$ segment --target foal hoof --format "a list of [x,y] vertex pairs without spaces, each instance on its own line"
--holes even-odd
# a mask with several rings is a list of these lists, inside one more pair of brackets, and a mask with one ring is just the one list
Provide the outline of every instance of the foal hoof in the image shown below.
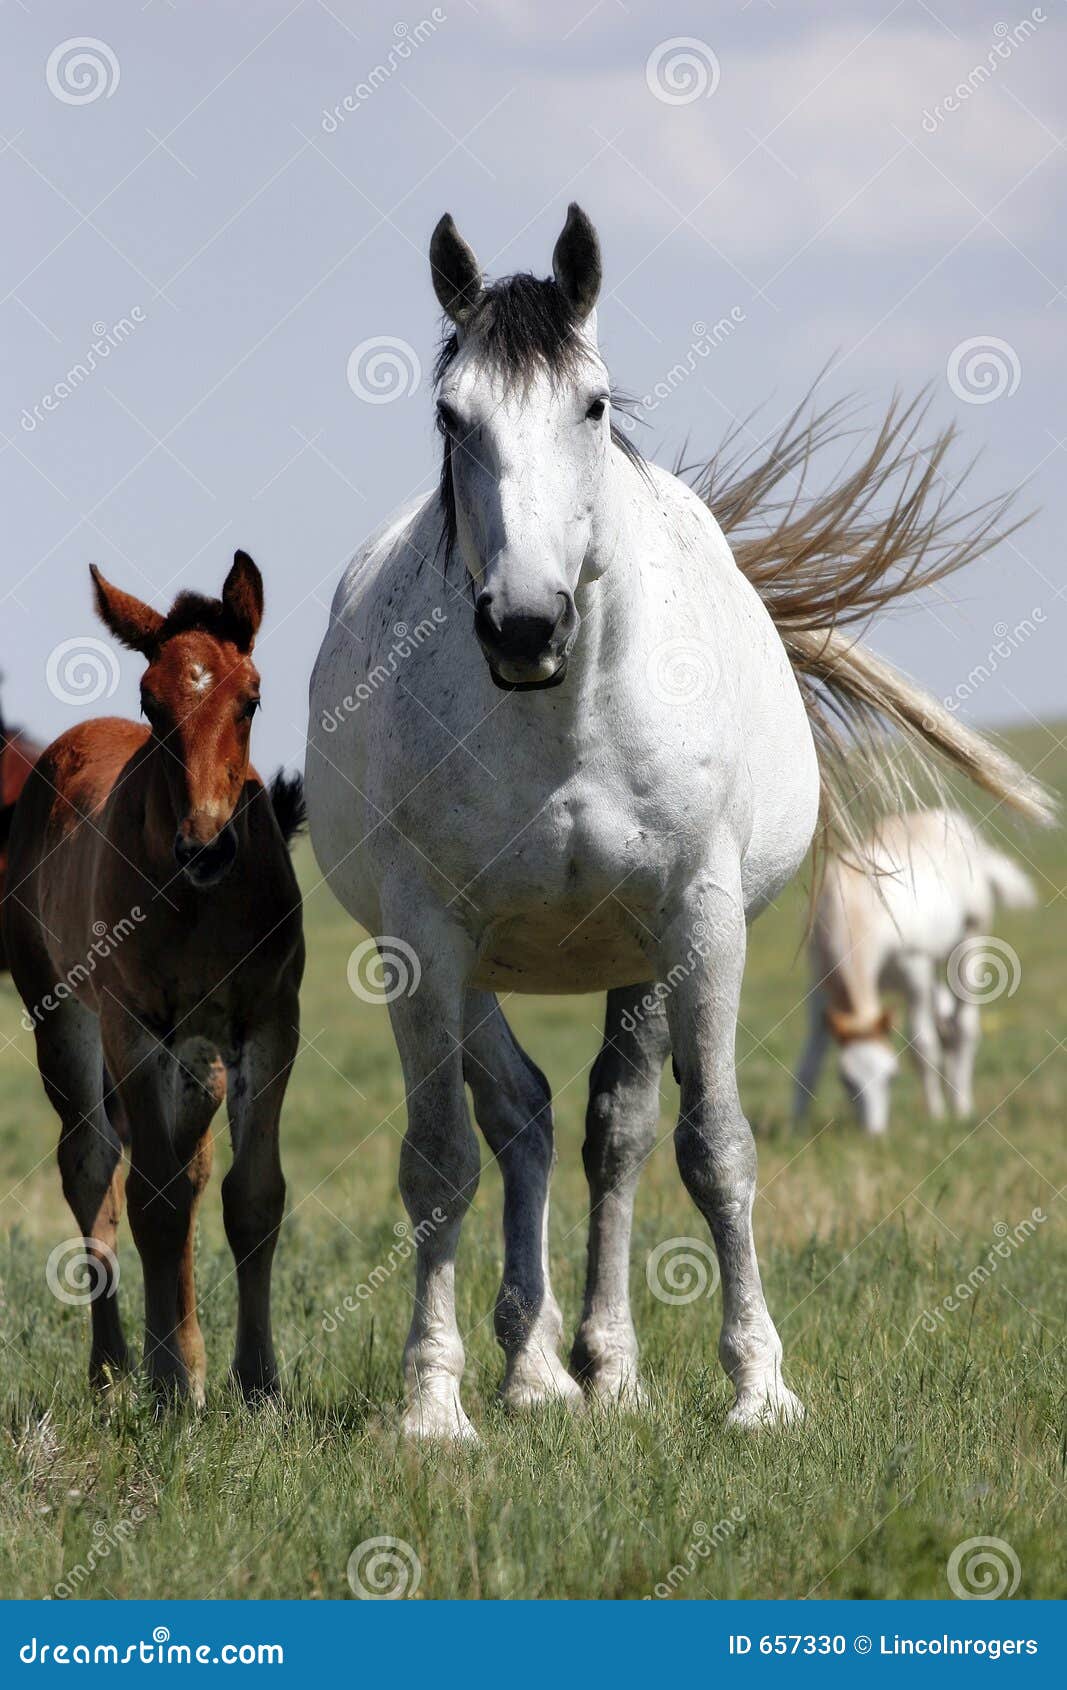
[[779,1384],[769,1389],[741,1392],[727,1417],[726,1426],[747,1431],[782,1430],[798,1424],[804,1419],[806,1410],[800,1400],[784,1385]]
[[152,1377],[150,1381],[153,1395],[153,1411],[156,1419],[161,1420],[175,1413],[202,1413],[206,1406],[206,1396],[204,1382],[198,1378],[169,1373]]
[[95,1357],[90,1360],[89,1371],[89,1384],[95,1390],[101,1392],[109,1392],[122,1380],[128,1377],[132,1370],[129,1354],[126,1350],[110,1356]]
[[277,1403],[282,1396],[277,1371],[249,1373],[232,1370],[229,1376],[231,1385],[239,1391],[246,1405],[251,1408]]

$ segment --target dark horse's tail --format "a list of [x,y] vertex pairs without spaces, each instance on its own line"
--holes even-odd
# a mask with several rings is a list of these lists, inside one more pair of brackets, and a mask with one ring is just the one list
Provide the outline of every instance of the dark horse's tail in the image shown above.
[[288,775],[284,769],[279,769],[272,778],[269,787],[269,795],[275,818],[285,842],[289,844],[306,829],[307,813],[302,775],[296,771]]

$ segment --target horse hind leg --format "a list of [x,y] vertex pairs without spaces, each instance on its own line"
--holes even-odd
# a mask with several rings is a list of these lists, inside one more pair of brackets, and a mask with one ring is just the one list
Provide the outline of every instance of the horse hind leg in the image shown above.
[[493,995],[470,991],[465,999],[463,1072],[472,1095],[476,1119],[500,1166],[504,1187],[504,1267],[494,1315],[495,1332],[505,1356],[505,1375],[500,1394],[507,1407],[522,1411],[554,1400],[580,1404],[581,1392],[559,1358],[563,1318],[551,1288],[547,1244],[550,1177],[554,1160],[551,1102],[547,1080],[518,1045]]
[[954,1113],[959,1120],[973,1113],[973,1071],[980,1035],[980,1010],[978,1004],[956,997],[946,983],[942,982],[937,989],[937,1011],[938,1033],[941,1041],[943,1074]]
[[638,1378],[638,1346],[631,1315],[629,1290],[630,1244],[634,1201],[640,1172],[653,1147],[660,1108],[660,1079],[670,1040],[662,1002],[647,986],[614,990],[608,993],[603,1046],[591,1073],[583,1159],[590,1191],[590,1222],[586,1284],[582,1315],[572,1348],[571,1368],[592,1395],[633,1408],[646,1407],[647,1398]]
[[[663,978],[676,974],[678,981],[667,1000],[667,1013],[681,1084],[681,1109],[675,1135],[677,1160],[684,1183],[712,1232],[721,1276],[723,1315],[718,1355],[737,1393],[727,1424],[744,1428],[787,1425],[801,1417],[804,1409],[783,1380],[781,1343],[764,1298],[753,1234],[752,1217],[757,1171],[756,1145],[738,1095],[734,1044],[746,947],[745,919],[739,885],[732,894],[723,888],[725,870],[717,865],[714,875],[695,885],[669,928],[663,944]],[[699,946],[694,945],[692,934],[703,931]]]
[[938,1028],[936,971],[933,959],[924,954],[910,953],[897,958],[897,971],[906,996],[909,1016],[909,1046],[919,1075],[928,1114],[935,1120],[943,1119],[945,1112],[941,1067],[943,1058],[942,1041]]
[[105,1101],[107,1088],[97,1017],[70,999],[47,1014],[36,1026],[37,1059],[45,1090],[61,1121],[58,1159],[63,1191],[84,1243],[84,1275],[64,1248],[50,1260],[50,1286],[62,1302],[89,1302],[91,1318],[90,1382],[103,1388],[129,1367],[129,1355],[122,1328],[117,1292],[119,1277],[117,1230],[123,1207],[122,1139]]

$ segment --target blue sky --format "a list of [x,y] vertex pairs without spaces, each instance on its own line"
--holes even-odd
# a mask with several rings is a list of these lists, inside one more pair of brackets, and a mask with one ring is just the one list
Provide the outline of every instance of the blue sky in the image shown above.
[[[546,269],[569,199],[578,198],[598,224],[606,263],[600,337],[616,380],[630,394],[656,396],[638,442],[661,460],[710,454],[726,428],[761,405],[752,441],[791,407],[831,357],[824,397],[859,392],[875,414],[895,389],[931,384],[934,421],[960,426],[960,463],[978,450],[977,498],[1020,484],[1041,516],[937,599],[877,624],[873,642],[980,723],[1067,717],[1064,671],[1064,404],[1063,8],[921,3],[802,6],[787,0],[645,6],[414,0],[408,8],[331,2],[21,6],[10,0],[2,12],[3,191],[7,208],[0,286],[9,368],[0,456],[5,527],[0,650],[5,710],[47,738],[90,712],[136,710],[137,658],[97,653],[86,563],[163,606],[181,584],[216,591],[235,546],[252,551],[267,578],[267,622],[259,650],[266,706],[255,733],[258,762],[302,761],[307,679],[345,559],[398,501],[431,484],[438,466],[428,379],[439,327],[424,254],[432,224],[448,208],[491,272]],[[977,686],[967,679],[1026,620],[1030,628]],[[88,650],[81,697],[71,662]]]

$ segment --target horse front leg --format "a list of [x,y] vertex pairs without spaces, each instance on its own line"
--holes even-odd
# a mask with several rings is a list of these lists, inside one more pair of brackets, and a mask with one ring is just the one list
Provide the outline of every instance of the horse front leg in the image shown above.
[[826,1022],[826,1000],[817,982],[809,995],[809,1028],[808,1037],[795,1077],[793,1112],[794,1127],[803,1125],[810,1106],[814,1100],[819,1078],[830,1041],[830,1035]]
[[386,965],[393,945],[406,964],[418,958],[417,983],[411,991],[389,988],[390,1013],[404,1076],[409,1121],[400,1154],[400,1190],[416,1243],[416,1285],[412,1322],[404,1353],[406,1400],[403,1430],[410,1437],[433,1440],[476,1440],[476,1435],[461,1405],[460,1388],[465,1359],[455,1308],[455,1259],[462,1223],[477,1188],[481,1163],[464,1091],[462,1038],[466,981],[473,961],[473,948],[449,917],[408,883],[394,901],[392,923],[383,899],[383,925],[390,928],[389,937],[377,941]]
[[238,1292],[237,1332],[231,1375],[248,1401],[277,1392],[278,1372],[272,1336],[271,1289],[273,1258],[284,1211],[285,1189],[279,1150],[280,1115],[299,1040],[299,1008],[295,990],[276,1005],[271,1019],[249,1031],[228,1070],[227,1096],[234,1161],[222,1184],[225,1229],[235,1263]]
[[681,1110],[675,1134],[677,1160],[684,1183],[711,1229],[720,1269],[723,1309],[719,1357],[737,1392],[727,1423],[745,1428],[788,1423],[802,1416],[802,1406],[782,1380],[782,1345],[765,1302],[751,1224],[757,1172],[755,1143],[737,1093],[735,1039],[747,934],[737,873],[728,878],[705,879],[693,886],[663,936],[661,977],[669,986],[666,1007],[681,1088]]
[[652,984],[608,991],[603,1045],[591,1072],[583,1160],[591,1198],[586,1282],[582,1314],[570,1357],[573,1370],[591,1395],[634,1409],[646,1407],[646,1396],[637,1376],[638,1346],[630,1309],[630,1247],[634,1201],[640,1172],[653,1147],[659,1115],[661,1070],[670,1048],[670,1036],[660,994]]
[[492,993],[467,992],[464,1033],[464,1074],[471,1091],[476,1118],[499,1164],[504,1186],[504,1265],[495,1308],[495,1332],[507,1363],[500,1397],[512,1410],[525,1410],[553,1400],[581,1405],[582,1393],[558,1357],[563,1317],[551,1289],[547,1244],[549,1185],[554,1158],[551,1100],[546,1078],[519,1046]]

